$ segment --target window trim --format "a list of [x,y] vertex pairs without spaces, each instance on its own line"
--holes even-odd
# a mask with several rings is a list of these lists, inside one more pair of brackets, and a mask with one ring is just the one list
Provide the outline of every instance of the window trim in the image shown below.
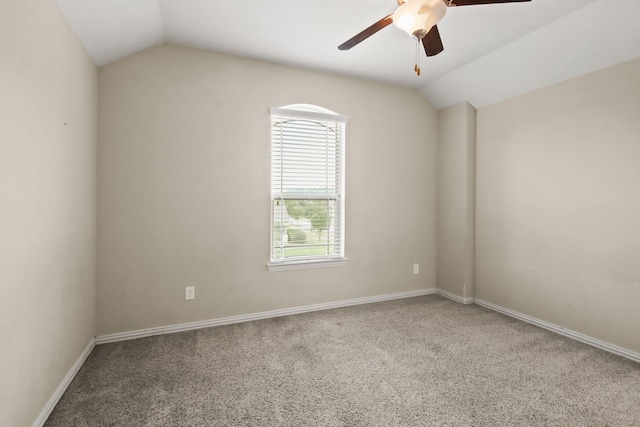
[[285,261],[281,262],[268,262],[267,267],[268,271],[272,272],[305,269],[314,268],[343,266],[347,264],[348,258],[334,258],[336,259],[310,260]]
[[[345,266],[347,262],[345,255],[345,209],[344,196],[345,190],[346,124],[349,118],[319,106],[307,104],[294,104],[286,106],[270,108],[271,126],[271,132],[273,132],[273,121],[274,117],[298,118],[304,120],[323,122],[331,122],[344,126],[340,142],[341,146],[339,154],[340,170],[340,182],[337,195],[334,199],[337,206],[337,224],[339,224],[339,242],[340,254],[336,255],[317,256],[312,258],[272,259],[273,254],[274,206],[274,201],[279,199],[286,200],[282,197],[276,197],[273,191],[273,158],[271,156],[270,181],[270,199],[271,207],[269,261],[267,268],[269,272],[303,269],[311,268]],[[271,152],[273,156],[273,133],[270,137]]]

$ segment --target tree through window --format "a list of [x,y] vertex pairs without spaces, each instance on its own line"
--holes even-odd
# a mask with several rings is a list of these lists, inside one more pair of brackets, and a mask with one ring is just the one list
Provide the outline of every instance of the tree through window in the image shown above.
[[344,173],[345,129],[347,118],[320,107],[299,104],[271,109],[271,192],[272,214],[270,267],[287,265],[306,266],[344,259]]

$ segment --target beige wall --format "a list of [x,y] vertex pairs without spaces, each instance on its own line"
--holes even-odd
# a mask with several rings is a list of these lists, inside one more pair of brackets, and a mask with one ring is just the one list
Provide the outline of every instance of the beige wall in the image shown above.
[[467,102],[438,111],[438,143],[437,206],[437,285],[439,289],[472,301],[474,294],[475,268],[474,264],[475,242],[475,154],[476,132],[476,110]]
[[95,199],[97,112],[97,70],[59,13],[53,1],[7,0],[0,7],[0,290],[0,426],[27,426],[34,422],[47,402],[95,334]]
[[640,352],[640,162],[640,59],[512,99],[478,111],[477,170],[477,267],[476,297],[634,351]]
[[[435,287],[436,112],[417,91],[164,44],[102,68],[99,73],[98,233],[98,335],[214,318]],[[268,273],[266,267],[269,251],[270,200],[269,195],[269,107],[309,102],[348,116],[346,163],[346,248],[348,266]],[[196,300],[184,302],[184,286],[196,286]],[[412,264],[420,263],[420,275],[412,275]]]

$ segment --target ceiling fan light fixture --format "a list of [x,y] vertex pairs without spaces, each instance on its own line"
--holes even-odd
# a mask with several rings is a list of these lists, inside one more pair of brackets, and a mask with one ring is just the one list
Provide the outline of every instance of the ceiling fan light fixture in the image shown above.
[[446,4],[441,0],[409,0],[400,5],[393,16],[393,23],[412,37],[416,37],[422,39],[445,15],[447,8]]

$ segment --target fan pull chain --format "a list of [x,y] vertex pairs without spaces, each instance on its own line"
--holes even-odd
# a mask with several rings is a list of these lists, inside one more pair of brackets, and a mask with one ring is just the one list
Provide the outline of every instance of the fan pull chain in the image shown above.
[[416,63],[414,67],[414,70],[419,77],[420,75],[420,68],[419,64],[420,52],[420,42],[421,40],[417,37],[415,37],[416,43]]

